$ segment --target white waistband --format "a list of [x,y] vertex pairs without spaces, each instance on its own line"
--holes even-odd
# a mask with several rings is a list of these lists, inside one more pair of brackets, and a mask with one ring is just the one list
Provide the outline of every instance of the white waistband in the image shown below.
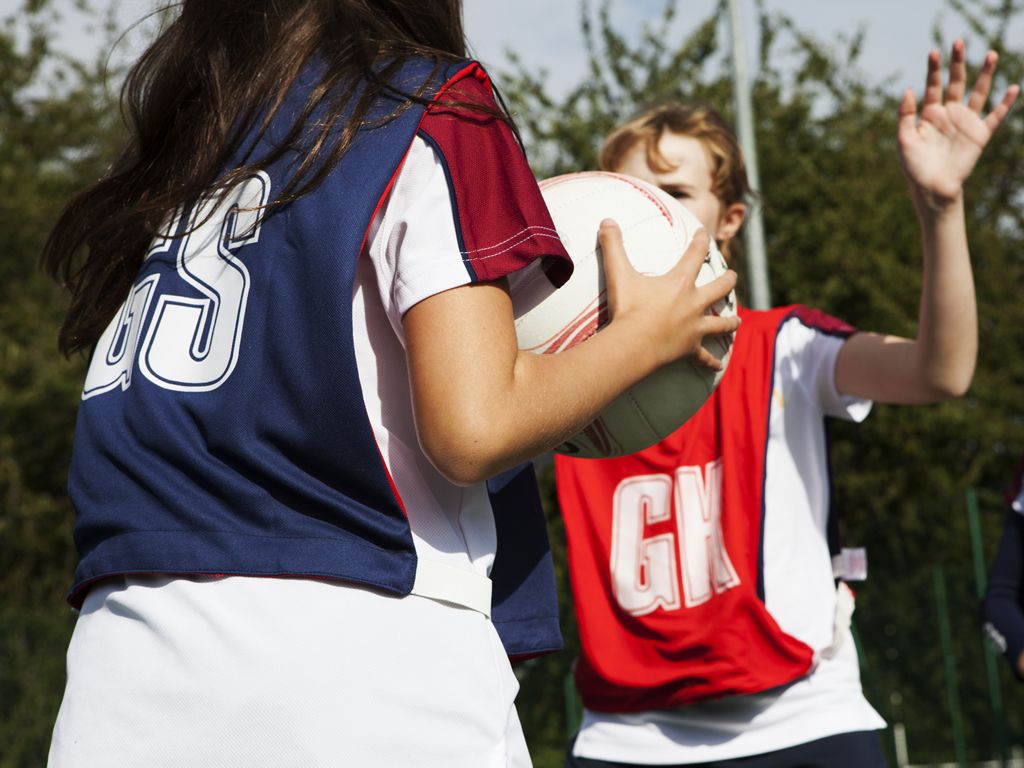
[[491,610],[491,595],[492,587],[490,579],[474,572],[435,561],[420,559],[417,565],[416,577],[411,594],[456,604],[469,608],[489,617]]

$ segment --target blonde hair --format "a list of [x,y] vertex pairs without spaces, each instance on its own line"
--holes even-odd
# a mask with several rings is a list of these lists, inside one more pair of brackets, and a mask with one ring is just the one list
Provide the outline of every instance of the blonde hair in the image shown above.
[[648,109],[613,131],[607,138],[600,153],[598,165],[601,170],[614,171],[620,166],[626,153],[639,143],[644,146],[648,165],[660,174],[675,168],[659,151],[658,143],[664,133],[669,132],[698,139],[707,150],[711,163],[712,191],[725,208],[735,203],[741,203],[754,194],[747,179],[744,158],[733,130],[715,109],[700,103],[686,104],[674,102]]

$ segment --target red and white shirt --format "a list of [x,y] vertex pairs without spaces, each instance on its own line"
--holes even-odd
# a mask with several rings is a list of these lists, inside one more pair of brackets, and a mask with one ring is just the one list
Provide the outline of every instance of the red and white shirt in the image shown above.
[[587,710],[575,754],[598,759],[650,764],[700,762],[772,751],[833,733],[885,726],[861,695],[856,655],[845,629],[835,630],[836,593],[829,539],[834,537],[824,416],[862,420],[871,403],[839,395],[834,386],[834,359],[853,328],[819,312],[799,306],[760,312],[740,310],[743,321],[727,372],[716,392],[688,423],[656,446],[630,456],[600,461],[555,457],[559,497],[567,531],[571,575],[582,648],[575,678]]

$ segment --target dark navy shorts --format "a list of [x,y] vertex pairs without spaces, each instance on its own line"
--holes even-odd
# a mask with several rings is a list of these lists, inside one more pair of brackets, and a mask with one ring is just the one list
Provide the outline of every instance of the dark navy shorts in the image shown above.
[[[751,756],[697,764],[673,765],[662,765],[657,768],[885,768],[889,765],[880,747],[878,733],[874,731],[861,731],[834,735],[785,749]],[[605,761],[571,756],[571,747],[566,762],[566,768],[652,768],[636,764]]]

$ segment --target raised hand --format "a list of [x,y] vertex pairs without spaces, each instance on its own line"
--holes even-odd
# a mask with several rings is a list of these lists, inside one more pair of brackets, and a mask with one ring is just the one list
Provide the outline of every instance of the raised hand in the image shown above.
[[948,85],[943,100],[942,71],[939,51],[933,50],[929,53],[926,86],[919,120],[915,95],[909,87],[904,93],[899,112],[898,141],[902,166],[917,201],[935,209],[940,209],[960,199],[963,183],[972,172],[981,153],[1016,99],[1020,89],[1016,84],[1009,87],[1003,99],[984,117],[981,112],[987,101],[998,58],[994,51],[988,51],[973,88],[964,104],[966,83],[965,46],[963,39],[956,39],[952,48]]

